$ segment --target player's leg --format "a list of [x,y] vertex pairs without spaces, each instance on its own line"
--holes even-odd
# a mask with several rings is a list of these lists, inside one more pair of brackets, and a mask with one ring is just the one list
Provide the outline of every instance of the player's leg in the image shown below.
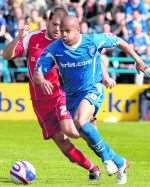
[[102,160],[106,167],[106,169],[109,175],[111,175],[117,172],[117,168],[115,164],[111,161],[111,157],[105,145],[105,143],[103,139],[96,129],[95,129],[90,121],[91,117],[92,116],[93,116],[95,110],[95,106],[90,104],[88,100],[83,99],[80,103],[76,113],[75,116],[75,122],[77,125],[81,134],[83,135],[89,145],[94,151]]
[[[123,161],[123,157],[118,154],[113,150],[112,151],[112,147],[111,149],[110,147],[106,142],[105,145],[107,150],[111,156],[111,158],[117,166],[118,168],[122,167],[122,166],[124,162]],[[90,120],[94,127],[96,128],[96,120],[94,120],[94,118],[91,120]]]
[[[127,176],[126,171],[129,166],[129,164],[128,160],[125,159],[121,156],[112,150],[108,144],[106,144],[107,149],[109,153],[110,154],[112,159],[116,165],[118,169],[117,176],[117,180],[115,181],[119,184],[125,184],[127,181]],[[94,117],[90,119],[92,120],[91,121],[94,127],[97,128],[96,122],[96,118]]]
[[[52,109],[55,109],[51,111],[50,108],[51,105],[49,101],[43,102],[45,101],[40,101],[42,102],[32,102],[34,111],[35,111],[36,115],[42,130],[43,136],[44,139],[48,139],[52,138],[57,145],[67,158],[73,162],[77,163],[77,164],[86,169],[89,171],[89,176],[91,180],[93,175],[93,179],[97,179],[99,177],[100,173],[100,172],[97,166],[96,166],[90,161],[77,149],[73,145],[67,137],[63,134],[62,135],[60,125],[58,122],[59,119],[64,119],[64,117],[57,116],[55,115],[57,111],[59,104],[55,107]],[[70,118],[70,116],[65,115],[65,118]]]
[[89,171],[89,179],[98,179],[100,174],[98,167],[85,157],[83,153],[74,146],[70,141],[67,136],[66,137],[63,133],[59,132],[60,133],[57,133],[53,136],[53,140],[65,156],[72,162],[77,164],[85,169]]
[[95,127],[97,129],[96,117],[94,117],[92,116],[90,120],[91,124],[92,122],[93,127]]
[[80,136],[80,135],[71,117],[70,119],[66,119],[62,120],[59,122],[60,124],[61,129],[63,133],[67,135],[68,137],[73,138],[79,138]]
[[54,115],[53,113],[55,120],[56,118],[58,122],[59,120],[59,126],[60,124],[61,131],[69,137],[72,138],[76,138],[80,137],[79,133],[76,127],[68,110],[67,111],[66,103],[66,99],[64,94],[62,93],[57,99],[56,97],[57,102],[56,103],[54,107],[53,105],[53,108],[54,112],[53,110]]

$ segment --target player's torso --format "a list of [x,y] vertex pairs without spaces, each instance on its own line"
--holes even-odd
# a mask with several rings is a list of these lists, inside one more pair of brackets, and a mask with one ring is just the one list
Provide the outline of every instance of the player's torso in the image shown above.
[[90,89],[91,86],[100,80],[100,73],[99,75],[100,70],[100,66],[99,57],[97,53],[97,48],[93,41],[91,39],[87,38],[82,38],[82,42],[80,44],[78,48],[72,50],[66,46],[65,47],[62,43],[59,48],[55,55],[56,58],[58,62],[59,60],[59,65],[60,73],[62,74],[62,78],[64,82],[65,90],[69,93],[76,92],[77,90],[81,90]]
[[[29,72],[29,78],[30,90],[32,99],[38,100],[36,99],[42,99],[46,98],[46,97],[38,86],[34,83],[32,79],[36,62],[37,60],[40,56],[44,50],[52,41],[45,36],[45,32],[40,32],[32,36],[31,37],[29,41],[27,53],[28,59],[27,64]],[[51,81],[52,84],[55,85],[56,91],[59,87],[59,78],[57,73],[56,66],[54,66],[50,72],[46,75],[46,79],[50,81]]]

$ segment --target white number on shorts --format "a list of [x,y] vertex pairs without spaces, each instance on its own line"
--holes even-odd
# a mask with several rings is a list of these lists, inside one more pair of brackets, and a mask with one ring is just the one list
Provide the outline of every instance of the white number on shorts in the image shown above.
[[63,116],[67,114],[67,110],[65,105],[61,105],[63,106],[60,106],[60,115]]

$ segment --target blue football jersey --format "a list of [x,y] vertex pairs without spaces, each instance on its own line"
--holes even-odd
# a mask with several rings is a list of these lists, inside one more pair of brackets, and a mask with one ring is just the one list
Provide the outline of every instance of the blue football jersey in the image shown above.
[[38,60],[37,62],[36,69],[34,70],[41,72],[45,74],[49,71],[54,64],[57,64],[62,80],[64,84],[64,89],[67,95],[71,95],[80,91],[85,91],[91,89],[94,85],[102,80],[102,76],[100,58],[100,53],[103,48],[111,48],[117,46],[119,42],[119,38],[116,36],[111,35],[107,34],[84,34],[80,36],[80,41],[75,46],[71,47],[64,44],[62,39],[57,40],[52,43],[46,48],[44,52]]

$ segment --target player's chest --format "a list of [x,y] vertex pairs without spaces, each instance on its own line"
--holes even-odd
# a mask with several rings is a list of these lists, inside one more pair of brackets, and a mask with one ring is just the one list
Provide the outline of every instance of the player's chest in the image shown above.
[[43,53],[44,49],[48,46],[49,42],[47,41],[40,41],[37,40],[35,41],[30,42],[30,44],[28,52],[30,57],[34,57],[36,59]]
[[94,58],[96,54],[96,50],[95,46],[88,47],[82,46],[84,47],[81,47],[77,49],[73,50],[65,49],[61,51],[57,50],[59,51],[55,54],[56,59],[60,62],[63,63],[69,62],[67,63],[77,63],[85,61],[89,61],[93,59]]

